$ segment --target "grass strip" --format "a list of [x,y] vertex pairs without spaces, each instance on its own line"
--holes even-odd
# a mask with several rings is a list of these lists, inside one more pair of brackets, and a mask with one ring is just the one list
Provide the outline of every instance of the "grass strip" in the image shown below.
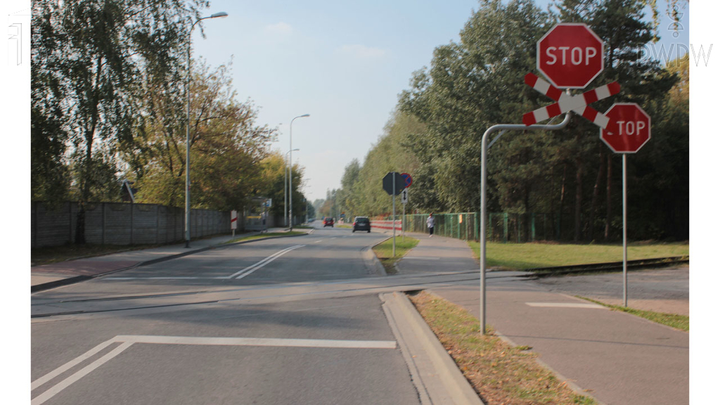
[[236,242],[252,240],[263,239],[280,236],[284,236],[303,235],[307,232],[293,231],[288,232],[278,232],[258,234],[239,238],[234,239],[224,242],[228,244],[231,243],[236,243]]
[[481,335],[479,321],[464,309],[428,292],[424,291],[410,298],[422,316],[484,402],[490,404],[523,405],[548,404],[576,404],[593,405],[597,403],[593,398],[576,393],[550,371],[536,362],[537,354],[528,351],[533,348],[525,346],[513,347],[495,335],[493,329],[488,327],[486,336]]
[[[578,244],[522,243],[509,243],[487,242],[487,266],[491,267],[516,270],[522,270],[541,267],[550,267],[623,261],[622,245]],[[689,256],[689,245],[685,243],[635,243],[628,246],[628,260],[634,260],[681,256]],[[468,244],[472,249],[474,257],[478,259],[479,242],[469,241]]]
[[627,307],[608,304],[589,298],[577,295],[575,297],[595,303],[606,307],[614,311],[621,311],[627,313],[664,325],[687,332],[689,332],[689,316],[674,314],[635,309]]
[[388,275],[397,274],[397,270],[395,268],[395,263],[401,259],[407,252],[415,247],[419,242],[419,240],[411,237],[405,236],[404,241],[402,237],[396,237],[395,246],[396,244],[396,254],[393,258],[392,252],[393,240],[391,238],[372,248],[374,252],[384,267]]

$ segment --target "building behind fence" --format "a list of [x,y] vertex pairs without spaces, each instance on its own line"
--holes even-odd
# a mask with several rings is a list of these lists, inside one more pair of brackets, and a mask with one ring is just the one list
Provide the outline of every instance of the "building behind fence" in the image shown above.
[[[184,241],[184,209],[152,204],[106,203],[86,204],[85,223],[85,234],[86,242],[92,244],[130,245],[137,244],[159,244]],[[31,248],[56,246],[74,242],[76,233],[78,204],[73,202],[66,202],[50,210],[41,202],[33,202],[31,210]],[[190,221],[191,239],[231,232],[230,212],[225,212],[201,209],[192,209]],[[239,231],[243,230],[244,216],[239,212]]]

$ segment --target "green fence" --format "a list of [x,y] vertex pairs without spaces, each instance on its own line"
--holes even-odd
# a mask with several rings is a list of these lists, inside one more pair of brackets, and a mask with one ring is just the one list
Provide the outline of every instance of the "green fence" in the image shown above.
[[[487,225],[487,240],[499,242],[514,242],[518,243],[557,239],[559,223],[550,214],[533,214],[489,213]],[[476,212],[468,212],[464,213],[444,213],[434,214],[435,222],[434,234],[466,240],[479,240],[480,224],[480,214]],[[403,216],[399,214],[398,219],[403,219],[406,231],[413,232],[428,233],[426,222],[429,214],[412,214]]]

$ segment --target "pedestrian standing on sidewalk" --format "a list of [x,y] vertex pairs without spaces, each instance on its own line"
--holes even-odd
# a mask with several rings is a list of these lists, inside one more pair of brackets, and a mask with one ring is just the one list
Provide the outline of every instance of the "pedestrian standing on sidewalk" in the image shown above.
[[427,226],[429,230],[430,237],[434,236],[433,235],[434,229],[434,220],[433,213],[430,213],[429,217],[427,219]]

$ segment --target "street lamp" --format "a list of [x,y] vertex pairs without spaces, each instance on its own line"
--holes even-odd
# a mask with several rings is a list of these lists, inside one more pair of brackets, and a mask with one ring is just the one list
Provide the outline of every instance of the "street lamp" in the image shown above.
[[185,247],[190,248],[190,91],[189,87],[190,83],[191,67],[191,45],[192,33],[196,24],[202,20],[207,19],[227,17],[229,15],[224,12],[219,12],[211,15],[211,16],[199,18],[192,25],[188,37],[188,41],[187,60],[188,60],[186,85],[187,107],[186,145],[186,181],[185,187],[186,191],[185,208],[185,238],[186,242]]
[[289,227],[292,232],[292,171],[291,173],[292,165],[292,124],[295,119],[305,117],[310,117],[309,113],[292,118],[290,125],[290,154],[290,159],[289,164],[290,162],[289,191],[289,220],[290,222]]
[[287,182],[288,174],[287,155],[293,151],[299,151],[299,149],[294,149],[294,150],[286,152],[284,159],[285,166],[284,167],[285,178],[284,183],[284,207],[283,205],[284,213],[284,221],[286,228],[288,225],[288,219],[287,210],[288,206],[287,199]]

